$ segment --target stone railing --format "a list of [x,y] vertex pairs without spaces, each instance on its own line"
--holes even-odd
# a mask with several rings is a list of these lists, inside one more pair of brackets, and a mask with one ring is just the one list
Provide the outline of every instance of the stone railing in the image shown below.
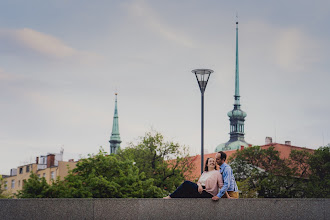
[[158,220],[169,219],[199,219],[203,220],[210,219],[214,220],[217,219],[225,220],[234,219],[261,219],[272,220],[295,219],[299,220],[308,219],[312,219],[323,220],[330,219],[330,199],[236,199],[222,199],[215,203],[210,199],[171,199],[167,200],[161,199],[114,199],[110,198],[108,199],[0,199],[0,219],[31,219],[36,220],[40,219],[47,220],[57,219],[61,220],[68,219],[154,219]]

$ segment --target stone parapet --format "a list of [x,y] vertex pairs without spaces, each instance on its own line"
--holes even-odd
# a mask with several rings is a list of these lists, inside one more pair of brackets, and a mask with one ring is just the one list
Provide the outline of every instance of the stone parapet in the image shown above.
[[257,219],[278,220],[289,219],[296,220],[312,219],[323,220],[330,219],[330,199],[240,199],[234,200],[224,199],[214,202],[210,199],[171,199],[167,200],[161,199],[118,199],[110,198],[108,199],[0,199],[0,219],[34,219],[32,220],[45,219],[49,220],[56,219],[114,219],[155,219],[159,220],[176,219],[200,219],[204,220],[209,219],[222,219],[226,220],[235,219]]

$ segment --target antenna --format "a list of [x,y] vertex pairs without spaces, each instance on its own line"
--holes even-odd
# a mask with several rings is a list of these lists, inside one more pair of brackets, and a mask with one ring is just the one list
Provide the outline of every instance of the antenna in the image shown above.
[[274,142],[277,143],[276,138],[276,122],[274,123],[275,125],[274,124],[275,130],[275,135]]

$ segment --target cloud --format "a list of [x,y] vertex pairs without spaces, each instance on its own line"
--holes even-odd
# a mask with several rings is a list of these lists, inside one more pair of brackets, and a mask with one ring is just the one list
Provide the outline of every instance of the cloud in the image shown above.
[[8,81],[15,80],[16,78],[15,76],[11,75],[4,71],[5,70],[0,69],[0,80],[3,81]]
[[129,11],[129,12],[135,16],[135,18],[140,18],[143,23],[147,24],[147,25],[153,32],[157,33],[162,37],[168,40],[176,43],[182,46],[190,48],[194,48],[196,44],[197,43],[194,43],[192,39],[181,32],[177,29],[167,24],[160,19],[156,11],[151,8],[145,1],[138,0],[126,5],[126,7]]
[[283,30],[279,31],[276,41],[274,50],[275,52],[276,61],[281,67],[286,69],[291,68],[296,71],[303,70],[305,66],[316,61],[316,53],[317,43],[311,39],[308,35],[301,30],[294,28],[288,28]]
[[13,54],[19,56],[29,56],[34,55],[46,57],[56,59],[74,59],[79,60],[84,62],[88,61],[92,61],[101,58],[100,56],[94,53],[83,51],[77,50],[67,45],[59,39],[53,36],[43,33],[37,31],[29,28],[25,28],[21,29],[12,29],[8,30],[0,29],[0,48],[2,51],[2,53],[6,53]]
[[245,43],[247,43],[254,48],[249,49],[253,57],[262,57],[266,60],[277,65],[282,71],[298,72],[312,66],[321,59],[319,42],[316,41],[315,38],[305,31],[296,27],[278,27],[262,21],[251,21],[243,26],[244,38],[248,40]]

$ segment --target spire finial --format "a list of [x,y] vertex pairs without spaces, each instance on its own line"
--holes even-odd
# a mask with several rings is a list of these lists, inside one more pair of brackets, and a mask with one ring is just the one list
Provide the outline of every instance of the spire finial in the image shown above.
[[[235,74],[235,103],[236,105],[240,105],[240,100],[239,102],[240,97],[239,92],[239,66],[238,49],[238,21],[237,19],[236,24],[236,57]],[[238,19],[238,13],[237,15],[236,13],[236,18]]]

